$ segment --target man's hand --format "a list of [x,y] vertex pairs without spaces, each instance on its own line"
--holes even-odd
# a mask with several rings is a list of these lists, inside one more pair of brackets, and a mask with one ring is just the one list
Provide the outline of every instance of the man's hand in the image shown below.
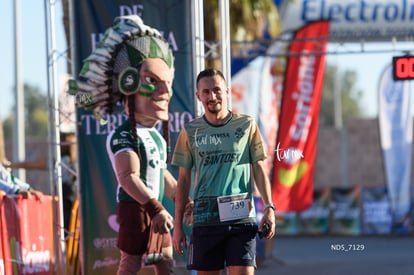
[[[272,239],[275,235],[276,233],[275,214],[274,210],[272,208],[268,208],[264,210],[262,219],[261,220],[259,227],[259,232],[265,232],[266,230],[267,234],[262,236],[268,240]],[[268,228],[264,228],[267,227],[268,225]],[[264,225],[267,224],[266,226]]]
[[25,198],[27,199],[29,196],[30,195],[36,196],[35,197],[36,199],[42,201],[43,197],[43,193],[40,191],[34,190],[32,189],[28,191],[24,191],[22,190],[18,193],[20,194]]
[[186,236],[184,232],[182,227],[175,227],[173,234],[173,245],[174,249],[178,255],[182,256],[184,253],[183,248],[187,248]]
[[164,234],[164,233],[168,233],[173,227],[173,218],[165,209],[163,210],[153,217],[152,221],[152,225],[154,232]]
[[29,191],[30,194],[35,196],[37,200],[38,200],[42,201],[43,197],[43,193],[41,191],[33,190],[33,189]]

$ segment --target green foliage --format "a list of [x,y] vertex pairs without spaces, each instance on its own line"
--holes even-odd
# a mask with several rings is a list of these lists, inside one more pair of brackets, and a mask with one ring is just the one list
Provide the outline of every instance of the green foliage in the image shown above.
[[[230,37],[232,45],[232,52],[237,55],[241,43],[258,41],[263,39],[264,32],[272,38],[276,38],[279,34],[281,29],[281,23],[279,14],[276,6],[273,0],[231,0],[229,4],[230,6]],[[204,39],[210,43],[220,41],[219,20],[219,9],[218,5],[219,1],[208,0],[203,2],[204,14]],[[220,67],[216,63],[220,54],[216,53],[206,57],[207,67]]]
[[[276,6],[272,0],[230,0],[230,34],[232,40],[250,40],[262,38],[263,32],[265,29],[273,39],[280,33],[281,25],[278,11]],[[206,40],[218,40],[219,38],[218,24],[219,20],[218,9],[218,1],[204,1],[204,14],[215,15],[213,16],[204,16],[205,36]]]
[[250,40],[263,38],[263,31],[266,30],[272,38],[277,37],[280,32],[281,24],[277,8],[273,1],[274,0],[232,0],[230,3],[230,17],[231,35],[233,40]]
[[334,118],[335,109],[334,97],[335,89],[339,89],[341,98],[342,112],[342,118],[344,126],[349,121],[354,118],[361,116],[362,112],[359,103],[361,100],[361,92],[355,88],[355,84],[357,81],[357,72],[347,70],[343,72],[339,71],[336,65],[326,64],[322,97],[320,112],[320,127],[333,127],[335,123]]
[[[41,138],[47,139],[48,129],[48,110],[47,106],[48,100],[46,94],[37,87],[30,86],[29,84],[24,84],[24,115],[25,131],[26,137]],[[6,142],[10,141],[13,137],[14,131],[13,133],[15,115],[14,111],[5,118],[3,125],[4,129],[4,137]],[[17,106],[13,106],[13,110],[15,110]]]

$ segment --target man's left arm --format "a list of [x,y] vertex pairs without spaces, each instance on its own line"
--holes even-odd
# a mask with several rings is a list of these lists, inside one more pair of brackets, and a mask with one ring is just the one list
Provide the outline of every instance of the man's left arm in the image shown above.
[[263,203],[265,207],[263,210],[263,217],[260,223],[259,227],[259,231],[263,231],[263,226],[266,222],[270,227],[269,234],[264,237],[267,239],[271,239],[275,234],[275,211],[274,207],[272,203],[271,186],[270,181],[265,171],[264,164],[263,160],[260,160],[252,163],[252,170],[255,183],[258,190],[261,196]]

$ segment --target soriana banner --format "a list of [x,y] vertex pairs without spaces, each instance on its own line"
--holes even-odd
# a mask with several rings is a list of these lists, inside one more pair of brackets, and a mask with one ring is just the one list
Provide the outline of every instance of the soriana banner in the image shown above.
[[316,153],[319,109],[321,97],[325,63],[325,54],[329,29],[329,21],[320,21],[309,24],[295,32],[288,50],[287,68],[285,75],[281,109],[275,154],[273,163],[274,167],[272,178],[272,197],[279,211],[303,211],[311,205],[313,196],[313,177]]
[[[123,0],[75,0],[73,4],[73,23],[74,49],[75,77],[80,71],[82,61],[90,54],[102,37],[105,30],[111,26],[115,17],[123,15],[136,14],[142,18],[145,23],[158,29],[169,42],[175,57],[175,77],[173,85],[174,95],[170,104],[170,112],[169,117],[172,148],[180,131],[186,122],[193,119],[194,113],[194,97],[192,61],[192,46],[191,1],[161,0],[139,0],[133,1]],[[119,112],[106,116],[107,125],[100,125],[91,112],[77,109],[77,132],[80,197],[82,274],[115,274],[119,263],[119,251],[116,245],[118,226],[116,216],[116,189],[117,183],[109,160],[106,153],[105,142],[108,133],[128,118]]]
[[37,200],[32,196],[27,199],[15,196],[0,196],[0,274],[30,274],[41,275],[54,274],[55,270],[54,248],[55,236],[54,232],[52,200],[51,196],[44,196],[42,201]]

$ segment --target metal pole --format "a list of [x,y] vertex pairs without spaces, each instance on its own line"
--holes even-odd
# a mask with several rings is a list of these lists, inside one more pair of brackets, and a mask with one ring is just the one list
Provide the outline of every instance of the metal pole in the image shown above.
[[[196,0],[191,2],[192,6],[192,37],[193,41],[192,45],[193,51],[193,77],[195,78],[199,72],[203,70],[205,66],[204,38],[204,29],[203,18],[204,14],[203,5],[204,0]],[[203,111],[202,105],[199,102],[195,96],[194,98],[195,116],[197,117],[202,115]],[[194,85],[194,91],[196,88]]]
[[[221,54],[221,63],[223,75],[225,76],[228,86],[231,87],[231,54],[230,31],[230,10],[229,1],[223,1],[219,0],[219,10],[220,26],[220,30],[221,48],[220,46]],[[229,91],[228,104],[230,110],[231,108],[231,94]]]
[[342,107],[341,88],[342,90],[341,83],[338,65],[336,65],[335,72],[334,91],[333,90],[334,96],[334,100],[333,104],[334,112],[334,124],[336,129],[342,129],[343,125],[342,112]]
[[[60,142],[59,102],[58,100],[59,86],[57,72],[57,63],[56,40],[55,36],[56,32],[55,27],[55,1],[51,0],[45,0],[46,22],[45,21],[47,42],[48,86],[49,116],[49,140],[50,142],[49,159],[50,183],[53,191],[53,195],[58,197],[58,209],[54,212],[55,216],[56,226],[57,237],[59,238],[59,242],[56,241],[58,257],[57,261],[63,273],[64,267],[64,263],[63,259],[65,252],[65,241],[63,203],[62,180],[61,165]],[[55,209],[55,204],[53,204]]]
[[348,173],[348,138],[347,131],[345,127],[343,127],[342,102],[342,97],[341,99],[342,94],[341,90],[342,90],[340,77],[339,70],[338,66],[336,65],[335,73],[334,92],[333,90],[334,98],[333,106],[334,110],[334,124],[336,129],[339,130],[340,138],[340,142],[341,176],[341,183],[342,187],[347,188],[349,184]]
[[[20,0],[14,0],[14,27],[15,69],[15,111],[14,131],[13,154],[13,161],[17,162],[24,161],[25,157],[25,135],[24,112],[24,94],[23,92],[24,88],[22,83],[21,70],[20,36]],[[23,181],[26,181],[26,171],[22,169],[17,169],[15,175]]]

